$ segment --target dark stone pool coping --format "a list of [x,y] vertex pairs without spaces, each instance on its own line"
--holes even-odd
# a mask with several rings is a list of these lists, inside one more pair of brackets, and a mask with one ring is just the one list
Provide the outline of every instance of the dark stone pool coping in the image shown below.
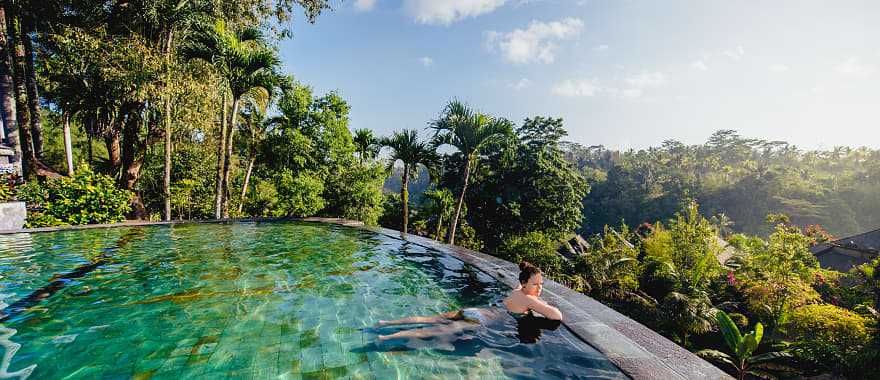
[[[733,379],[728,374],[650,329],[591,298],[551,280],[545,280],[543,298],[560,309],[564,316],[564,324],[576,335],[605,355],[627,375],[634,379]],[[492,256],[460,247],[441,243],[434,240],[385,228],[366,226],[360,222],[334,218],[308,218],[302,219],[280,218],[251,218],[245,219],[211,220],[207,221],[131,222],[114,224],[61,227],[0,231],[0,234],[63,231],[61,230],[158,225],[166,225],[186,223],[210,223],[263,222],[285,220],[300,220],[341,225],[370,231],[443,252],[474,266],[511,287],[517,286],[519,269],[517,265]]]

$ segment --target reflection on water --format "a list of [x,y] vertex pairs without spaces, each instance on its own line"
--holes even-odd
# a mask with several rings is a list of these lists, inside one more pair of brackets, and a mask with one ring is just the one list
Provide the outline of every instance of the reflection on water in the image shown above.
[[[0,246],[0,291],[13,306],[6,310],[4,346],[7,354],[2,369],[26,368],[12,373],[21,378],[32,372],[35,378],[272,378],[286,376],[300,378],[533,378],[622,377],[605,358],[564,329],[544,330],[536,344],[523,344],[520,338],[536,332],[519,327],[512,318],[496,326],[470,331],[446,342],[424,341],[418,349],[367,349],[375,340],[375,333],[363,330],[381,320],[496,304],[506,294],[506,288],[485,274],[446,255],[369,232],[333,226],[298,223],[236,223],[77,230],[29,235],[27,242]],[[17,329],[17,343],[7,340]]]
[[34,364],[17,371],[10,372],[9,369],[12,359],[21,347],[21,344],[13,342],[9,339],[18,331],[0,325],[0,346],[2,346],[4,350],[2,361],[0,364],[0,379],[14,378],[25,379],[29,377],[36,367],[36,365]]

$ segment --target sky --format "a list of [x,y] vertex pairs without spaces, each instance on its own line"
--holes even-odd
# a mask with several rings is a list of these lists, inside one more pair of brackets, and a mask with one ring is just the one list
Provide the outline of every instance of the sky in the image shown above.
[[616,149],[645,148],[672,139],[691,144],[703,143],[715,130],[732,129],[747,137],[787,141],[805,149],[829,149],[838,145],[880,148],[880,21],[880,1],[858,1],[584,0],[331,0],[335,10],[322,14],[314,25],[301,18],[292,23],[294,38],[282,41],[280,48],[285,70],[320,94],[336,90],[351,104],[351,128],[371,128],[380,136],[405,128],[420,129],[425,137],[429,121],[437,117],[450,99],[462,100],[479,111],[520,123],[524,118],[538,116],[562,117],[570,141]]

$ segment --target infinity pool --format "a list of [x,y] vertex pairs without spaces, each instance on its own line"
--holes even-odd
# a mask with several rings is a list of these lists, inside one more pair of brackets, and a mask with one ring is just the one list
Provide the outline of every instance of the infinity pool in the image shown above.
[[294,222],[197,224],[76,230],[47,233],[0,235],[0,306],[4,307],[0,321],[0,349],[5,350],[0,379],[11,375],[41,379],[82,378],[211,378],[360,379],[625,378],[606,358],[564,328],[542,330],[537,343],[523,343],[525,331],[512,317],[498,325],[440,339],[378,342],[376,336],[384,331],[373,327],[378,320],[439,313],[464,307],[486,307],[499,302],[508,290],[496,280],[450,256],[386,236],[347,227]]

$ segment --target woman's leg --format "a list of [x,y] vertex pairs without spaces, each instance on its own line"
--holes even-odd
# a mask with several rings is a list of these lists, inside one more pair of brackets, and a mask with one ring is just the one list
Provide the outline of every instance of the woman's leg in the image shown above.
[[454,312],[448,312],[433,316],[417,316],[388,321],[382,320],[378,321],[378,326],[404,325],[409,324],[434,324],[447,323],[452,319],[456,317],[460,312],[456,311]]
[[441,336],[450,336],[476,325],[466,322],[460,321],[456,321],[456,322],[444,325],[421,328],[401,331],[388,335],[379,335],[377,340],[381,341],[399,338],[422,338],[420,339],[431,338]]

